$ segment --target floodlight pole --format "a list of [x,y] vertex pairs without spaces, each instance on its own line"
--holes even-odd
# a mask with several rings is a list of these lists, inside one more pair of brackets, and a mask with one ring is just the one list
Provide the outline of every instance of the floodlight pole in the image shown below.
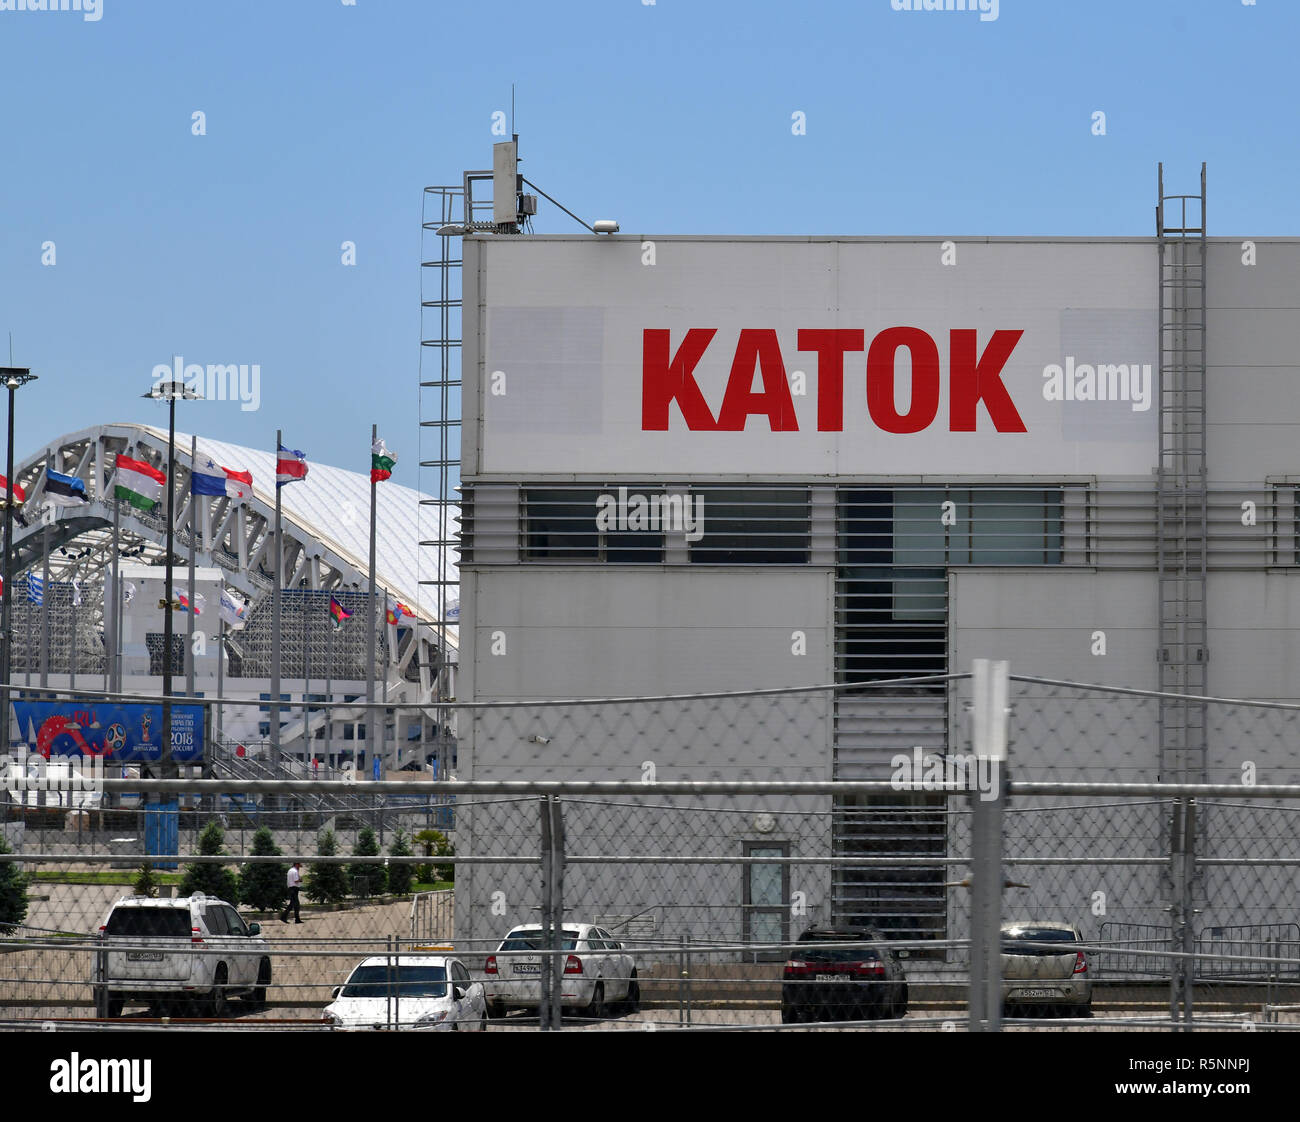
[[0,367],[0,376],[8,390],[7,457],[4,533],[3,589],[0,595],[0,752],[8,752],[10,744],[10,706],[9,685],[11,674],[12,629],[11,622],[11,588],[13,576],[13,551],[12,547],[14,490],[14,414],[16,389],[36,378],[28,368]]

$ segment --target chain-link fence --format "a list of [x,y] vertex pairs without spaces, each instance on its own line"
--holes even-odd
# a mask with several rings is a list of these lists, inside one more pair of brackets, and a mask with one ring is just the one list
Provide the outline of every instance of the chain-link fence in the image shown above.
[[[933,696],[935,679],[852,688],[853,713],[894,722],[877,755],[855,746],[853,779],[836,778],[834,722],[845,688],[594,702],[456,706],[463,781],[353,782],[328,779],[102,780],[106,801],[93,808],[10,797],[1,815],[9,854],[0,855],[0,1017],[11,1025],[48,1021],[111,1029],[154,1023],[319,1029],[351,1024],[429,1028],[847,1027],[872,1029],[1300,1027],[1300,917],[1296,912],[1300,791],[1287,764],[1294,708],[1246,702],[1209,703],[1220,745],[1209,750],[1205,783],[1168,783],[1153,763],[1161,699],[1154,695],[1014,678],[1005,699],[1005,754],[981,722],[979,677],[939,679],[947,737],[901,749],[912,727],[900,698]],[[287,912],[289,868],[301,861],[300,907]]]

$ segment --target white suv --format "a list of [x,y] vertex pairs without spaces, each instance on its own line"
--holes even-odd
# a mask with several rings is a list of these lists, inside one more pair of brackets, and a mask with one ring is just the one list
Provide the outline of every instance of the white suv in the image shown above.
[[179,1004],[198,1003],[200,1016],[225,1017],[230,996],[238,995],[251,1004],[264,1005],[271,976],[269,948],[256,923],[247,926],[231,904],[213,897],[198,895],[174,900],[135,896],[119,898],[111,907],[98,933],[104,949],[97,954],[93,985],[97,1015],[117,1018],[127,1003],[143,1003],[164,1012]]

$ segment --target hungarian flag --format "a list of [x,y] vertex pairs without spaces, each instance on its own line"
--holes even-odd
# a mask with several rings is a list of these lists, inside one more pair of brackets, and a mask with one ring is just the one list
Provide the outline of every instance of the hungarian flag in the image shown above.
[[44,496],[50,504],[60,506],[78,506],[91,502],[86,494],[84,481],[75,476],[48,470],[46,471]]
[[[18,503],[25,503],[27,497],[24,489],[19,483],[13,487],[13,494]],[[8,480],[2,475],[0,475],[0,489],[7,493],[9,491]]]
[[344,622],[351,617],[352,613],[346,611],[332,595],[330,601],[329,609],[336,629],[341,628]]
[[397,460],[397,456],[389,451],[381,437],[372,446],[372,453],[371,482],[375,483],[389,479],[392,473],[392,469]]
[[166,481],[166,474],[148,463],[119,454],[116,461],[115,497],[126,501],[135,508],[146,511],[151,510],[161,500]]
[[403,615],[409,616],[412,614],[407,606],[393,599],[388,599],[386,603],[386,618],[389,625],[398,625]]
[[297,450],[290,450],[281,445],[278,452],[276,485],[280,487],[287,483],[304,480],[307,476],[308,468],[305,458],[305,453]]
[[252,496],[252,472],[238,472],[217,464],[210,457],[203,461],[194,465],[191,474],[191,494],[238,498],[248,498]]

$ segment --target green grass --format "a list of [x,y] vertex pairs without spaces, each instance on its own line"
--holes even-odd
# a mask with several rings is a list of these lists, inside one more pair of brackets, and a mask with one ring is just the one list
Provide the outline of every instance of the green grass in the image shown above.
[[[87,871],[37,870],[34,875],[35,882],[47,884],[96,885],[133,885],[139,875],[139,868],[118,870]],[[153,876],[157,884],[180,885],[184,874],[162,872],[155,870]]]
[[439,881],[437,882],[415,882],[412,886],[412,892],[420,892],[450,890],[454,888],[454,883],[449,881]]

